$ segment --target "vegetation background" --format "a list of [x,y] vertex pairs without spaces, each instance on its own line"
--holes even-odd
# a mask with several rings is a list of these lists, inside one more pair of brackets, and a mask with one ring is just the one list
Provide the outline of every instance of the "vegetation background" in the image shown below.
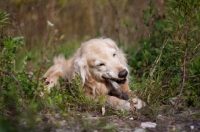
[[[99,103],[95,104],[82,93],[78,77],[72,82],[68,82],[60,80],[61,83],[56,90],[46,97],[42,98],[38,96],[42,90],[44,84],[41,77],[45,71],[52,63],[52,57],[61,53],[68,57],[74,53],[81,43],[92,38],[101,37],[109,37],[116,41],[121,48],[127,53],[127,57],[131,73],[131,89],[135,91],[139,97],[143,99],[149,105],[143,111],[134,113],[122,112],[107,109],[106,116],[117,115],[117,119],[132,116],[136,119],[141,119],[141,116],[145,116],[145,120],[151,120],[155,121],[158,114],[162,113],[166,115],[174,114],[181,111],[192,110],[198,110],[200,107],[200,47],[199,49],[200,41],[200,2],[197,0],[134,0],[67,0],[5,0],[0,2],[0,104],[0,131],[19,131],[23,129],[28,131],[33,130],[48,131],[54,128],[61,126],[63,118],[68,121],[63,124],[71,126],[69,130],[73,129],[90,131],[95,130],[103,131],[108,130],[118,131],[114,125],[109,123],[107,119],[100,119],[94,123],[85,120],[82,116],[101,115],[100,109],[105,102],[103,98]],[[194,118],[199,118],[200,113],[196,113]]]

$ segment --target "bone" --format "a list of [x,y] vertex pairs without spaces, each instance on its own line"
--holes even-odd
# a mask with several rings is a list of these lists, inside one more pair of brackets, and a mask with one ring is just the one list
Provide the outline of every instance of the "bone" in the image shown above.
[[113,81],[109,80],[109,81],[113,87],[122,99],[127,100],[129,99],[128,95],[122,90],[118,83],[117,83]]

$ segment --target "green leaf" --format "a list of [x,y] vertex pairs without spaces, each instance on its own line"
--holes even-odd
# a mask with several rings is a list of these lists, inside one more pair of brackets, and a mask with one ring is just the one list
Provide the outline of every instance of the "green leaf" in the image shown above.
[[99,99],[99,104],[104,104],[106,101],[106,96],[101,96]]

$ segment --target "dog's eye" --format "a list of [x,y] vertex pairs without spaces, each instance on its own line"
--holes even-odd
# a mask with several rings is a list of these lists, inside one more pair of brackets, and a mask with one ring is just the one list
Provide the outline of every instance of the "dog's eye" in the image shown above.
[[105,64],[103,63],[101,63],[96,66],[105,66]]
[[117,55],[114,53],[113,56],[114,57]]

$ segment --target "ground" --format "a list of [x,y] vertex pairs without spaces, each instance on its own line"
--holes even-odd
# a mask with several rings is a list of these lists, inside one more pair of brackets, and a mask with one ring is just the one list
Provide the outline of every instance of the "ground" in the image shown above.
[[[155,119],[151,119],[147,116],[143,115],[139,111],[137,112],[131,113],[129,112],[122,116],[116,115],[106,115],[102,116],[100,113],[96,112],[91,114],[89,113],[81,112],[77,113],[71,117],[66,117],[59,114],[53,114],[55,115],[47,114],[45,116],[41,123],[40,121],[39,129],[35,130],[36,131],[40,130],[41,131],[62,132],[70,131],[73,132],[81,131],[84,132],[91,132],[89,131],[95,132],[110,131],[131,132],[146,132],[144,131],[153,132],[163,132],[167,131],[172,132],[187,131],[196,132],[200,131],[200,117],[199,119],[200,110],[193,111],[187,110],[189,111],[185,111],[171,115],[163,115],[161,114],[157,115]],[[156,127],[150,128],[152,127],[142,128],[141,123],[147,122],[156,123]]]

